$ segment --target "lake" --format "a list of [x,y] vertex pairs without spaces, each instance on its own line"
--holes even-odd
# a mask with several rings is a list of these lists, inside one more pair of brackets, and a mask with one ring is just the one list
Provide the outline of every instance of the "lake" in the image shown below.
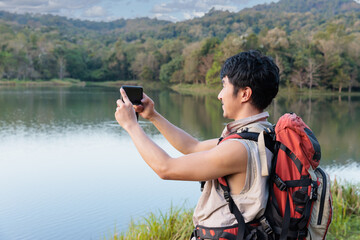
[[[33,240],[48,239],[57,240],[100,239],[109,238],[116,232],[125,230],[131,219],[138,220],[151,211],[166,211],[172,206],[194,207],[200,194],[198,182],[165,181],[158,178],[140,157],[126,132],[114,120],[115,102],[119,97],[118,88],[108,87],[0,87],[0,240]],[[332,179],[336,178],[360,183],[360,149],[359,145],[360,127],[358,123],[360,118],[360,97],[310,97],[306,95],[290,95],[277,98],[268,109],[271,116],[270,121],[275,122],[284,112],[297,112],[312,129],[320,142],[322,150],[321,164],[330,174]],[[156,102],[156,109],[173,123],[200,139],[217,138],[228,121],[222,117],[221,105],[215,95],[207,96],[182,95],[168,90],[144,91]],[[151,137],[172,156],[180,156],[147,120],[139,119],[140,124]]]

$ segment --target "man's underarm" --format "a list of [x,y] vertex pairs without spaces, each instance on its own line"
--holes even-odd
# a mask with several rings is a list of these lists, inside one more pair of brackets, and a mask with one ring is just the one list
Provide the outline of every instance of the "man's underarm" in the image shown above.
[[217,145],[217,140],[215,139],[203,141],[199,141],[183,130],[174,125],[164,118],[161,114],[157,113],[155,117],[151,121],[154,125],[167,140],[172,146],[182,153],[185,154],[195,153],[196,152],[209,150]]

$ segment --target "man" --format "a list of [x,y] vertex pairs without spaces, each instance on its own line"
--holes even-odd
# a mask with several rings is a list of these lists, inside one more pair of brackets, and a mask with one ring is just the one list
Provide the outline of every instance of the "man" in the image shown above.
[[[272,154],[267,148],[262,154],[260,147],[256,142],[247,140],[227,140],[218,145],[218,139],[199,141],[170,123],[154,109],[154,103],[145,93],[140,106],[133,106],[127,97],[122,88],[121,92],[124,102],[118,99],[115,117],[118,122],[129,134],[142,157],[145,161],[162,179],[200,181],[207,181],[194,213],[194,224],[209,227],[227,227],[238,223],[235,217],[230,211],[228,205],[223,195],[223,191],[219,186],[217,178],[226,176],[231,191],[231,195],[236,205],[240,210],[245,222],[249,222],[261,216],[264,212],[268,195],[267,186],[267,174],[262,171],[270,166]],[[279,70],[271,58],[262,55],[256,51],[249,51],[240,53],[227,59],[221,70],[221,78],[223,87],[217,98],[222,102],[223,117],[235,120],[225,127],[221,137],[226,137],[232,133],[247,130],[260,132],[272,125],[266,120],[269,115],[264,110],[271,102],[278,92],[279,78]],[[136,121],[135,110],[144,118],[150,120],[171,144],[184,155],[176,158],[171,157],[148,137]]]

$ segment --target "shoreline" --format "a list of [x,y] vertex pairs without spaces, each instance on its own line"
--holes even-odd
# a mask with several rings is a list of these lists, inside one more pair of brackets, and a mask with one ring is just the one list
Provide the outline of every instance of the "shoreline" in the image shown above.
[[[138,80],[125,80],[109,81],[99,82],[81,81],[77,79],[66,78],[62,80],[58,79],[46,80],[0,80],[0,87],[5,86],[24,86],[29,87],[58,86],[62,87],[69,86],[92,86],[115,87],[120,87],[123,85],[140,85],[148,89],[154,90],[161,89],[170,89],[180,94],[198,95],[202,96],[207,95],[217,95],[221,90],[221,85],[214,87],[210,87],[204,84],[191,84],[185,83],[166,86],[159,82],[145,82]],[[325,96],[340,97],[349,96],[347,97],[356,96],[360,96],[360,92],[355,91],[351,92],[340,92],[322,89],[300,89],[296,88],[280,87],[277,97],[291,97],[291,95],[301,95],[305,97],[316,97]]]
[[32,81],[28,80],[0,80],[0,86],[24,86],[29,87],[56,86],[85,86],[86,82],[74,79],[62,79],[64,80],[56,79],[46,81],[44,80],[36,80]]

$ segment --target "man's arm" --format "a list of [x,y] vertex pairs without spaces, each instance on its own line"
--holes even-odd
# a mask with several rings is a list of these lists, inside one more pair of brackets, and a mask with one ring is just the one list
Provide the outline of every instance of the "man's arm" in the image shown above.
[[135,106],[135,110],[139,112],[142,117],[151,121],[154,125],[160,132],[168,141],[171,145],[179,151],[184,154],[194,153],[196,152],[208,150],[216,146],[218,141],[217,139],[212,139],[204,141],[199,141],[181,129],[172,124],[154,109],[154,103],[145,93],[142,102],[142,106]]
[[170,180],[206,181],[211,179],[215,179],[219,177],[246,172],[247,162],[247,151],[243,144],[237,141],[227,141],[209,150],[189,154],[176,158],[172,158],[149,138],[138,124],[135,124],[126,129],[126,130],[130,135],[134,143],[140,154],[145,161],[156,173],[160,178]]
[[151,140],[145,133],[136,120],[135,112],[131,103],[124,92],[122,91],[124,102],[120,100],[116,101],[118,106],[115,113],[115,117],[118,122],[129,134],[142,157],[149,166],[163,179],[184,180],[203,181],[217,178],[222,176],[246,172],[247,160],[247,151],[243,144],[237,141],[227,141],[208,150],[193,153],[176,158],[172,158],[162,149]]
[[150,120],[163,136],[167,139],[169,143],[179,151],[184,154],[194,153],[211,149],[217,145],[218,139],[212,139],[203,141],[199,141],[183,130],[177,127],[171,123],[161,115],[156,112]]

